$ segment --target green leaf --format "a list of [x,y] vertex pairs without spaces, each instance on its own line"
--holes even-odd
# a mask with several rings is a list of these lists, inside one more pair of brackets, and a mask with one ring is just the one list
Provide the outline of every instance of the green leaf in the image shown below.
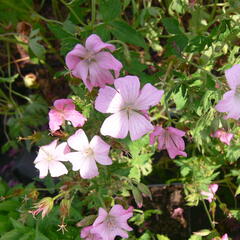
[[100,0],[99,5],[100,14],[101,14],[104,21],[111,21],[118,17],[120,15],[122,6],[120,0]]
[[0,215],[0,234],[8,231],[12,228],[11,223],[9,220],[9,217],[6,215]]
[[141,192],[136,188],[137,187],[132,186],[132,191],[134,199],[139,208],[141,208],[143,204],[143,200]]
[[142,183],[138,183],[138,185],[137,186],[140,191],[151,199],[152,199],[152,195],[150,190],[149,189],[146,185]]
[[179,24],[177,20],[173,18],[163,18],[162,21],[164,26],[169,33],[174,34],[182,34],[181,30],[179,28]]
[[235,197],[236,196],[240,194],[240,185],[239,185],[235,193]]
[[1,240],[15,240],[20,238],[22,234],[18,232],[18,231],[14,229],[15,230],[11,230],[11,231],[6,233],[3,235],[2,236],[0,239]]
[[15,74],[14,76],[8,77],[6,78],[0,77],[0,84],[1,82],[4,83],[13,83],[16,79],[17,77],[18,79],[19,74]]
[[42,60],[46,57],[45,56],[46,51],[45,47],[38,43],[39,39],[40,41],[39,37],[35,37],[37,38],[31,38],[29,41],[29,48],[31,49],[35,56]]
[[35,235],[35,236],[34,240],[51,240],[43,234],[38,230],[36,230]]
[[157,234],[157,239],[160,240],[170,240],[167,236],[163,235],[161,235]]
[[11,211],[16,211],[16,210],[19,206],[19,202],[14,200],[4,200],[6,201],[0,202],[0,211],[8,211],[6,212]]
[[125,22],[123,21],[118,21],[116,20],[108,24],[112,27],[111,30],[110,30],[115,37],[120,40],[124,42],[128,43],[145,48],[146,48],[146,44],[144,39],[143,36],[130,26]]

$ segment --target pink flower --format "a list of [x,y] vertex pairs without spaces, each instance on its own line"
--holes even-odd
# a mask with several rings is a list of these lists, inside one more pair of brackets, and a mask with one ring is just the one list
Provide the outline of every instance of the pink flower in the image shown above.
[[66,64],[69,69],[75,77],[82,79],[89,91],[91,91],[93,87],[103,87],[107,84],[113,84],[114,80],[112,73],[108,70],[114,70],[115,76],[117,78],[122,67],[122,64],[107,51],[101,51],[103,48],[108,49],[113,52],[115,49],[114,45],[105,43],[100,39],[101,38],[94,33],[87,38],[85,43],[85,47],[80,44],[77,44],[72,51],[69,52],[66,56]]
[[224,129],[219,129],[214,133],[209,136],[216,138],[220,138],[218,139],[223,143],[228,144],[226,145],[230,145],[230,141],[231,141],[234,135],[231,133],[226,132]]
[[159,126],[158,125],[150,135],[150,144],[154,145],[155,137],[158,137],[158,149],[161,150],[166,149],[171,159],[173,159],[178,155],[187,156],[186,152],[184,152],[185,146],[184,140],[182,138],[185,134],[185,132],[173,127],[168,127],[164,129]]
[[[224,234],[221,238],[221,240],[228,240],[228,234]],[[216,240],[220,238],[215,239],[217,238],[213,238],[212,240]]]
[[49,127],[52,132],[53,132],[57,130],[61,128],[60,127],[64,122],[66,120],[71,121],[72,125],[75,127],[80,127],[84,125],[84,123],[87,119],[81,114],[77,111],[75,110],[75,106],[72,100],[70,99],[59,99],[54,102],[54,107],[49,112]]
[[240,64],[236,64],[231,68],[225,71],[225,75],[227,79],[228,84],[231,90],[226,92],[223,96],[223,99],[219,101],[219,102],[215,107],[217,111],[222,112],[228,112],[228,115],[226,116],[227,120],[228,118],[239,119],[240,115],[240,107],[239,109],[240,103]]
[[128,238],[128,233],[125,231],[132,231],[132,228],[128,225],[127,220],[132,217],[133,213],[133,207],[129,207],[126,211],[121,205],[114,205],[110,211],[109,213],[104,209],[103,208],[99,208],[98,216],[94,222],[93,225],[93,229],[90,231],[93,233],[97,233],[105,240],[114,240],[116,236],[120,236],[123,238]]
[[215,193],[217,192],[218,188],[218,184],[211,184],[208,189],[209,189],[209,192],[201,191],[201,195],[205,196],[210,203],[213,201]]
[[107,135],[111,136],[115,138],[125,138],[129,130],[131,139],[135,140],[141,137],[145,134],[152,130],[153,130],[153,126],[147,118],[146,111],[152,106],[156,105],[160,100],[163,94],[163,91],[157,89],[150,84],[146,84],[140,91],[140,83],[138,77],[134,76],[128,76],[116,79],[114,83],[115,89],[111,87],[106,86],[105,88],[101,88],[95,102],[95,108],[99,111],[103,113],[114,113],[106,119],[101,127],[100,131],[102,135]]
[[57,146],[57,144],[58,140],[54,140],[54,141],[47,145],[41,146],[39,150],[38,155],[34,161],[35,166],[40,172],[40,178],[43,178],[47,176],[49,170],[51,176],[54,177],[58,177],[67,173],[68,173],[67,169],[61,161],[67,161],[65,157],[67,155],[64,155],[70,151],[65,141]]
[[66,158],[72,163],[74,171],[80,170],[80,174],[82,178],[89,179],[99,175],[98,170],[96,163],[97,162],[103,165],[111,165],[112,161],[108,154],[111,146],[106,143],[98,136],[94,136],[89,144],[88,138],[82,129],[79,129],[75,134],[68,138],[67,142],[69,146],[78,152],[73,152],[66,154]]
[[93,228],[93,226],[86,226],[88,227],[84,227],[81,231],[81,233],[80,237],[86,240],[102,240],[102,237],[97,233],[92,233],[91,231]]

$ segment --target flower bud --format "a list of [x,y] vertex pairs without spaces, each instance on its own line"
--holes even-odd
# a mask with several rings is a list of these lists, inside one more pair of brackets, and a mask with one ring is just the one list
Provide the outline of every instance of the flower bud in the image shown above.
[[52,209],[54,204],[54,200],[50,197],[46,197],[42,199],[42,200],[35,204],[34,208],[36,208],[36,210],[32,211],[30,211],[34,217],[41,212],[42,212],[42,218],[44,218]]
[[66,199],[62,199],[61,203],[60,204],[60,214],[62,218],[64,218],[68,216],[70,211],[71,204],[71,200]]

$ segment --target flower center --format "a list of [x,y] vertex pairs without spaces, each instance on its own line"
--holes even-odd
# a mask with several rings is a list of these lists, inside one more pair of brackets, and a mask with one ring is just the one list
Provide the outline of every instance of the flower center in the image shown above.
[[84,152],[85,157],[86,156],[90,156],[94,154],[93,150],[89,147],[90,148],[85,149]]
[[235,95],[240,96],[240,86],[239,84],[236,88],[235,93]]
[[94,54],[95,56],[95,54],[91,52],[87,52],[87,53],[84,58],[86,60],[87,60],[88,63],[90,63],[94,61],[95,61]]
[[112,230],[112,229],[116,228],[117,225],[116,220],[114,216],[108,215],[105,220],[106,224],[107,224],[107,228]]

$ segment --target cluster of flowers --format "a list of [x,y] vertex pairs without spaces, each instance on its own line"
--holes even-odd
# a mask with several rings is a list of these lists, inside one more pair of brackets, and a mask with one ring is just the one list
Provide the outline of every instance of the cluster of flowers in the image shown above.
[[[103,136],[107,135],[116,138],[125,138],[129,133],[132,141],[139,139],[144,135],[152,131],[150,135],[150,144],[154,144],[155,138],[158,140],[158,150],[166,149],[171,159],[178,155],[187,156],[186,152],[184,152],[185,146],[183,138],[185,132],[173,127],[168,127],[164,128],[160,126],[155,127],[151,124],[149,116],[147,111],[150,107],[158,104],[163,96],[164,91],[156,88],[147,82],[140,90],[140,82],[137,76],[131,76],[119,77],[120,70],[122,69],[122,65],[109,51],[115,51],[114,45],[103,42],[98,35],[93,34],[86,39],[85,47],[79,43],[66,55],[66,64],[73,76],[82,79],[89,92],[95,87],[100,87],[98,95],[95,101],[95,109],[102,113],[112,114],[105,119],[101,127],[100,131]],[[63,162],[67,161],[71,162],[73,171],[80,171],[80,176],[86,179],[90,179],[98,175],[98,168],[96,162],[103,165],[112,165],[112,160],[109,156],[110,146],[99,136],[94,136],[90,142],[82,129],[78,129],[73,135],[68,138],[66,142],[58,144],[58,140],[55,140],[49,144],[41,147],[37,157],[34,162],[36,167],[40,173],[40,178],[46,177],[49,171],[52,177],[57,177],[69,173]],[[125,211],[121,205],[115,205],[108,214],[104,209],[100,208],[98,217],[92,225],[87,227],[82,230],[82,237],[86,239],[104,239],[113,240],[115,236],[127,237],[126,231],[132,230],[127,224],[127,219],[132,216],[132,206]],[[71,122],[74,127],[82,127],[87,119],[75,109],[75,105],[71,99],[59,99],[54,102],[54,106],[49,113],[49,127],[52,133],[56,131],[67,121]],[[224,95],[224,99],[215,108],[221,112],[229,112],[228,117],[238,118],[240,115],[240,109],[237,107],[240,100],[239,95],[239,80],[234,75],[239,72],[240,67],[236,65],[231,70],[225,71],[231,90]],[[211,136],[216,137],[225,143],[229,144],[233,136],[220,129]],[[107,84],[114,84],[114,88],[106,85]],[[212,189],[208,194],[210,199],[210,194],[213,194]]]

